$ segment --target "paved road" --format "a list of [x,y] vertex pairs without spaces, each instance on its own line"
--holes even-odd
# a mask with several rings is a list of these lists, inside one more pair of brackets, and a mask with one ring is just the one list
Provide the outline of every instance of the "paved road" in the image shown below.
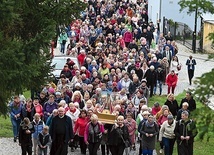
[[[197,63],[195,72],[195,76],[194,80],[196,77],[200,77],[203,73],[211,71],[214,65],[214,61],[204,61],[207,60],[208,56],[207,54],[194,54],[188,49],[180,44],[178,44],[179,50],[178,56],[179,58],[180,63],[183,65],[181,70],[179,74],[179,77],[178,86],[176,87],[175,94],[178,94],[190,88],[192,88],[194,87],[194,83],[192,86],[189,86],[188,82],[187,69],[185,64],[187,59],[189,55],[192,55],[194,59],[195,58]],[[0,141],[0,155],[19,155],[21,154],[21,150],[19,145],[18,147],[18,143],[14,143],[12,138],[1,138]],[[69,149],[69,155],[80,155],[80,152],[78,148],[74,153],[71,153]],[[167,93],[167,89],[166,86],[164,86],[163,91],[164,95],[165,94]],[[60,54],[59,49],[55,49],[55,54]],[[136,152],[132,152],[131,154],[137,154]],[[100,155],[101,154],[99,150],[99,152],[98,155]]]

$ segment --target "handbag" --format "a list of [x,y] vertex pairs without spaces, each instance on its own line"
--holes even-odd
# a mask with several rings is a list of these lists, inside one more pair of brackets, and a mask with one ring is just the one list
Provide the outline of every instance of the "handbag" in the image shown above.
[[125,145],[125,148],[127,148],[131,146],[129,140],[124,140],[124,139],[120,132],[119,133],[119,134],[122,140]]
[[181,69],[181,64],[178,64],[177,66],[177,70],[180,71]]

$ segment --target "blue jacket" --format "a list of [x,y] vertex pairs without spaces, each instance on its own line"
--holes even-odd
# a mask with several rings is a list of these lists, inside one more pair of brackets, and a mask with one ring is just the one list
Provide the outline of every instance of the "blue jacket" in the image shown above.
[[38,138],[39,133],[42,132],[44,126],[44,122],[41,120],[37,123],[36,124],[35,120],[33,120],[32,124],[34,127],[35,132],[32,134],[33,139],[34,138]]
[[14,116],[18,114],[20,114],[20,117],[16,119],[21,119],[21,113],[23,104],[21,101],[20,103],[17,108],[17,106],[14,105],[16,104],[12,101],[9,105],[9,111],[11,119],[15,119],[15,117]]

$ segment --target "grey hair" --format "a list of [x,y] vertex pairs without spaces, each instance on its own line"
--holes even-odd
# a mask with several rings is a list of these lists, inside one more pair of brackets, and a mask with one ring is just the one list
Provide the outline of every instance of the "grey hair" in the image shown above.
[[186,115],[184,116],[189,116],[189,112],[188,111],[183,111],[182,114]]

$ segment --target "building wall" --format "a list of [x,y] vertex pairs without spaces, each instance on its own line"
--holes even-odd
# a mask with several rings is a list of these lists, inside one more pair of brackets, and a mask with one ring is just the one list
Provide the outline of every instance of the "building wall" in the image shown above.
[[214,47],[212,47],[212,44],[211,39],[210,41],[208,37],[209,33],[214,33],[214,21],[213,23],[209,22],[206,22],[205,20],[204,25],[203,40],[203,50],[204,48],[205,52],[210,53],[214,53]]

